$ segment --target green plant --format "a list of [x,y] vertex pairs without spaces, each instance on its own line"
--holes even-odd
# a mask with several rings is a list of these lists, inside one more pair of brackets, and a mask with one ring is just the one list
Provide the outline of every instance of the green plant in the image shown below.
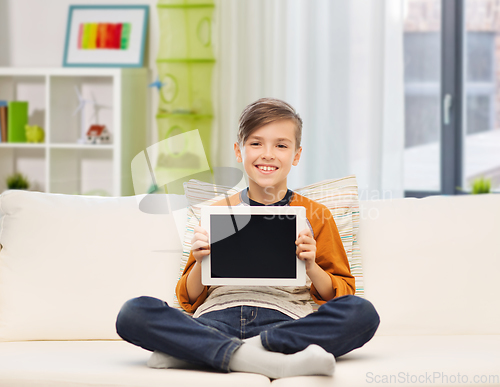
[[490,193],[491,191],[491,179],[482,177],[481,177],[474,179],[472,183],[472,194],[479,194]]
[[8,176],[6,180],[8,189],[28,189],[29,187],[29,182],[27,178],[20,173],[16,172],[11,175]]

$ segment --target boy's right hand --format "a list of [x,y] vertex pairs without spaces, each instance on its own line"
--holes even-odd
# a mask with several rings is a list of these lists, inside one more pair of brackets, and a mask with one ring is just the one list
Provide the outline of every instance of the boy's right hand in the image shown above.
[[200,226],[194,226],[194,235],[192,239],[192,244],[191,251],[198,264],[202,264],[201,263],[204,257],[210,254],[210,247],[209,242],[208,233],[205,229]]

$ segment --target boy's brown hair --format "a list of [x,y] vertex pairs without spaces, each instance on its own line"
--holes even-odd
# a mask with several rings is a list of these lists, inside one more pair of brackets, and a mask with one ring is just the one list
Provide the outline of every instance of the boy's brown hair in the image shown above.
[[287,119],[291,120],[296,126],[295,136],[296,142],[296,149],[300,148],[302,129],[302,120],[299,115],[291,105],[281,100],[273,98],[262,98],[247,106],[240,115],[237,141],[240,147],[242,147],[250,135],[256,130],[263,126],[276,121]]

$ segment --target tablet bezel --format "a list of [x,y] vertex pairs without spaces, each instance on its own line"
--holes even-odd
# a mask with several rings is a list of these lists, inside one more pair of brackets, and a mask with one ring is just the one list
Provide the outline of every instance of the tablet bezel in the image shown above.
[[[201,208],[201,227],[207,231],[209,236],[209,243],[211,243],[210,218],[212,214],[218,214],[228,215],[232,214],[239,215],[241,214],[246,215],[296,215],[296,239],[298,238],[298,234],[307,227],[305,207],[298,206],[206,206]],[[217,285],[263,286],[305,286],[306,280],[305,262],[296,257],[296,278],[229,278],[211,278],[211,253],[202,260],[202,284],[206,286]]]

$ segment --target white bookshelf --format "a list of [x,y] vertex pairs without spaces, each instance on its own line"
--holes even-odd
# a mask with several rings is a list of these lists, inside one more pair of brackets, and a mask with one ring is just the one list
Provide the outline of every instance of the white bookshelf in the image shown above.
[[[110,68],[0,68],[0,100],[9,100],[29,101],[29,124],[41,126],[45,132],[44,143],[0,143],[0,192],[7,189],[6,177],[14,172],[20,172],[28,177],[31,190],[54,193],[75,194],[84,194],[101,190],[112,196],[125,196],[134,195],[131,171],[131,160],[146,148],[147,121],[148,70],[144,68],[132,69]],[[85,131],[93,124],[105,125],[111,133],[111,144],[86,144],[78,142],[82,135],[81,114],[84,115]],[[80,103],[74,87],[77,87],[84,99],[95,101],[97,110],[88,102],[81,113],[73,114]]]

